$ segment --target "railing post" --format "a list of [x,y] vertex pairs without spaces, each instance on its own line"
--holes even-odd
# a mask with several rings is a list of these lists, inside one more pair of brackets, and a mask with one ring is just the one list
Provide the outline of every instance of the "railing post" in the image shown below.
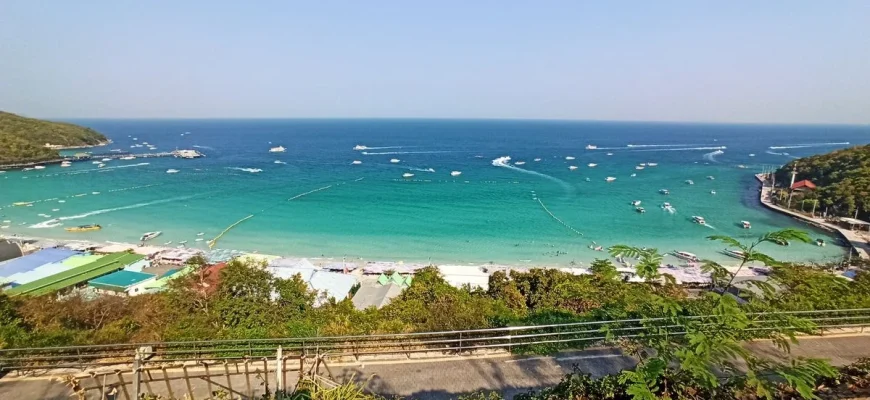
[[283,348],[279,345],[277,349],[276,356],[276,392],[280,391],[283,392],[284,388],[284,380],[283,373],[284,367]]
[[462,338],[462,333],[460,330],[459,335],[459,349],[458,351],[460,356],[462,352],[462,346],[463,348],[462,342],[463,336]]
[[134,399],[139,400],[141,397],[141,386],[140,363],[139,357],[138,353],[134,356],[133,365],[133,389]]

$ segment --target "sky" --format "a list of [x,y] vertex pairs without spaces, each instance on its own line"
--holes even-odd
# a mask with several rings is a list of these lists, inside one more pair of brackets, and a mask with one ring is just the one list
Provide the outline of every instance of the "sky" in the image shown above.
[[870,0],[675,1],[482,0],[476,1],[317,1],[261,0],[256,1],[0,0],[0,109],[33,117],[64,118],[497,118],[666,121],[870,124]]

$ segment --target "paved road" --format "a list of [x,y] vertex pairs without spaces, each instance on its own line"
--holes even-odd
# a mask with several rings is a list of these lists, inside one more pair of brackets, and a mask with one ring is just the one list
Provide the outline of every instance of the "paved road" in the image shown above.
[[[572,372],[575,367],[584,372],[597,376],[614,373],[634,365],[633,359],[622,355],[617,349],[603,348],[576,352],[566,352],[550,357],[532,357],[510,356],[438,360],[417,360],[329,366],[337,381],[367,382],[372,391],[388,396],[397,395],[423,400],[441,400],[454,398],[461,394],[482,390],[493,390],[501,392],[509,398],[515,394],[556,384],[566,374]],[[792,356],[827,358],[836,365],[844,365],[863,357],[870,357],[870,335],[842,337],[805,338],[792,349]],[[8,377],[0,380],[0,399],[28,400],[35,399],[68,400],[70,391],[61,384],[42,377],[23,379]],[[783,359],[783,354],[769,342],[758,342],[747,345],[756,354]],[[209,386],[203,378],[194,378],[190,386],[198,399],[207,396]],[[247,394],[247,382],[243,375],[234,375],[230,382],[237,395]],[[172,380],[171,385],[174,395],[179,398],[188,391],[183,380]],[[212,377],[212,390],[228,389],[226,378],[222,376]],[[252,376],[251,383],[255,395],[263,393],[262,380]],[[168,394],[164,382],[151,383],[153,393]],[[288,385],[295,385],[295,373],[288,373]],[[203,371],[192,370],[190,375],[201,375]],[[85,384],[93,387],[94,381],[89,378]],[[274,373],[270,378],[270,386],[274,387]],[[179,377],[180,373],[171,373],[170,378]],[[124,399],[124,394],[119,392],[117,399]],[[154,379],[163,379],[158,371]]]

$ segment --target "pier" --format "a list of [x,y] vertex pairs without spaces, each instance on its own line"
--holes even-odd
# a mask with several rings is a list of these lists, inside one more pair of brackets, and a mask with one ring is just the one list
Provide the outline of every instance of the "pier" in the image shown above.
[[75,162],[88,161],[96,159],[110,159],[115,160],[127,157],[144,158],[150,158],[171,157],[189,159],[204,157],[203,154],[195,150],[176,150],[169,152],[141,153],[138,154],[126,152],[113,152],[93,154],[77,155],[42,161],[12,164],[0,165],[0,170],[5,170],[29,168],[42,165],[47,165],[60,164],[64,162]]
[[792,217],[824,230],[832,232],[837,232],[845,241],[851,245],[851,251],[855,252],[860,259],[865,260],[870,260],[870,244],[868,244],[868,237],[862,232],[843,228],[824,219],[808,216],[773,204],[772,199],[773,187],[768,185],[768,174],[755,174],[761,184],[760,195],[760,202],[766,207],[770,209]]

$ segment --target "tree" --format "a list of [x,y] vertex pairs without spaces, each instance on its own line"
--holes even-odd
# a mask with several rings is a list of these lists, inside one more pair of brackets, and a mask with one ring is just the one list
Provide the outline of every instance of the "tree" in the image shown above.
[[610,260],[606,259],[595,259],[591,264],[590,269],[592,273],[600,277],[605,280],[611,280],[616,278],[619,274],[614,264]]

